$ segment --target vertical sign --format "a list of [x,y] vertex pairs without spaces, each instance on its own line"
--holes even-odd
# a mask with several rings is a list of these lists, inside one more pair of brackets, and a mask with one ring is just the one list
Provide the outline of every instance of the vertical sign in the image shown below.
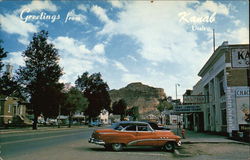
[[235,91],[236,97],[236,102],[237,112],[238,124],[250,124],[250,107],[249,105],[250,101],[249,103],[250,97],[249,99],[250,95],[250,89],[249,87],[247,88],[242,89],[238,89]]

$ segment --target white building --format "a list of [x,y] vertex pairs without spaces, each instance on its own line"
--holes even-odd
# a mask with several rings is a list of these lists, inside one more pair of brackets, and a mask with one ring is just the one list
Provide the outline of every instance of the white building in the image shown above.
[[103,109],[100,114],[99,117],[100,121],[104,124],[108,124],[109,122],[109,112],[107,110]]
[[192,95],[204,95],[207,100],[205,104],[199,104],[203,112],[190,114],[192,116],[192,120],[188,122],[193,124],[194,130],[218,132],[228,133],[230,136],[234,130],[239,131],[249,130],[250,124],[249,98],[250,94],[250,87],[249,56],[249,44],[243,45],[228,45],[228,42],[224,42],[222,45],[217,48],[198,74],[201,78],[199,82],[193,87]]

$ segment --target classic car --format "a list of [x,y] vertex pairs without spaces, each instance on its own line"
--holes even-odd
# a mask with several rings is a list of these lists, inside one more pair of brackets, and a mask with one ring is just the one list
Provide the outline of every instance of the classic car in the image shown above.
[[111,128],[94,130],[90,139],[89,138],[89,143],[93,143],[95,144],[102,145],[107,149],[112,149],[115,151],[120,151],[124,148],[122,147],[135,146],[159,146],[163,148],[164,150],[169,151],[173,151],[176,146],[180,146],[181,144],[180,137],[175,135],[172,131],[168,130],[155,130],[151,127],[149,123],[145,122],[131,121],[123,121],[121,122],[115,123]]
[[87,125],[90,127],[99,126],[97,127],[104,125],[99,121],[94,121],[92,122],[91,122]]

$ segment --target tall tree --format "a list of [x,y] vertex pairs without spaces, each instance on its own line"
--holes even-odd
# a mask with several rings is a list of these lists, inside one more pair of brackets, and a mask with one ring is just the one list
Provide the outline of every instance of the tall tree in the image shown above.
[[118,102],[114,102],[112,107],[114,115],[115,114],[118,114],[122,117],[119,119],[124,120],[126,112],[127,106],[127,105],[124,99],[120,99]]
[[2,69],[2,68],[4,65],[2,61],[3,58],[7,57],[7,53],[2,46],[3,41],[1,39],[0,41],[0,73]]
[[2,40],[0,40],[0,96],[16,96],[20,97],[19,86],[17,85],[17,81],[12,77],[10,72],[8,71],[7,70],[2,72],[2,68],[4,67],[4,64],[2,60],[7,57],[7,53],[2,46]]
[[69,127],[71,127],[72,117],[72,116],[76,111],[83,112],[85,111],[88,105],[88,101],[84,96],[82,93],[82,92],[75,88],[71,88],[65,95],[66,95],[64,104],[62,108],[62,112],[63,114],[67,114],[69,117]]
[[25,91],[29,97],[31,105],[33,109],[34,113],[34,118],[33,129],[37,129],[37,118],[42,112],[45,117],[50,117],[58,115],[59,100],[61,96],[61,92],[63,85],[59,83],[59,79],[62,75],[62,68],[58,65],[59,60],[59,56],[58,51],[53,44],[47,42],[48,36],[48,32],[43,30],[34,34],[33,38],[27,48],[22,54],[24,58],[25,62],[25,67],[20,67],[17,73],[20,84],[25,87]]
[[81,76],[79,76],[77,80],[75,82],[76,86],[79,90],[83,92],[84,96],[88,99],[89,104],[87,110],[86,108],[85,114],[89,116],[90,118],[97,117],[100,113],[102,109],[106,109],[106,110],[110,111],[110,104],[111,102],[110,97],[108,92],[109,90],[109,88],[106,82],[104,82],[102,78],[100,73],[95,73],[91,75],[90,76],[88,72],[84,72]]

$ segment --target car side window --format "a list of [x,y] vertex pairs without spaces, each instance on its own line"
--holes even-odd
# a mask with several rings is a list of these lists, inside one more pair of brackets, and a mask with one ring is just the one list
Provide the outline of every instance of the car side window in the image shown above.
[[138,125],[138,131],[149,131],[149,129],[147,125]]
[[136,131],[136,125],[129,125],[131,126],[127,126],[125,129],[125,131]]

